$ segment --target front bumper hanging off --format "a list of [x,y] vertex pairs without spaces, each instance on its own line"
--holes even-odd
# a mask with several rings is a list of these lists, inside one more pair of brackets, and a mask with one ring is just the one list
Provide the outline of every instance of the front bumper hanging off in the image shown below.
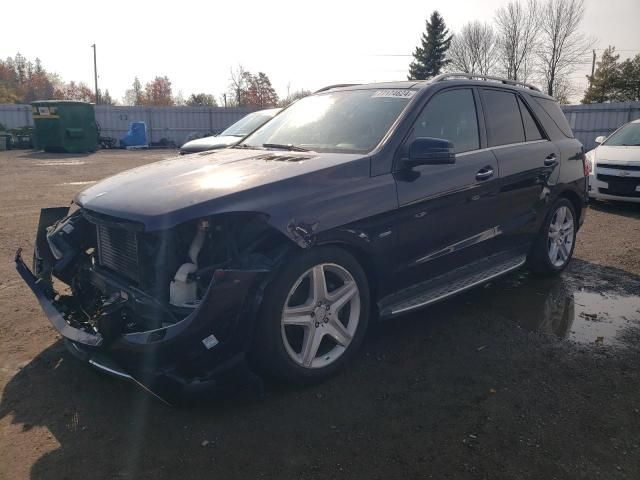
[[82,348],[79,344],[95,347],[99,347],[103,342],[103,338],[99,333],[91,334],[68,324],[62,315],[40,286],[38,280],[24,262],[21,255],[23,249],[18,249],[15,256],[16,270],[35,295],[43,310],[56,330],[67,340],[65,343],[70,352],[76,357],[88,363],[97,369],[112,376],[134,383],[141,387],[166,404],[170,405],[170,403],[151,390],[113,362],[110,358],[97,352],[91,352]]
[[98,333],[92,334],[71,326],[67,323],[62,314],[54,305],[40,285],[39,281],[36,277],[29,269],[22,258],[22,249],[18,248],[15,256],[16,270],[35,295],[43,310],[56,330],[64,337],[68,339],[88,346],[97,347],[103,343],[103,337]]
[[[259,293],[255,291],[258,279],[265,271],[227,271],[225,281],[210,286],[201,303],[191,314],[175,324],[151,331],[122,334],[118,338],[106,340],[99,332],[91,332],[72,326],[66,319],[46,285],[31,271],[22,258],[22,250],[18,249],[15,256],[16,270],[32,291],[55,329],[64,337],[66,346],[72,355],[106,374],[134,383],[165,403],[173,404],[185,395],[193,394],[219,386],[223,379],[239,376],[249,376],[255,380],[245,361],[245,353],[248,347],[255,311],[252,307],[255,302],[244,299],[259,299]],[[215,335],[215,321],[222,316],[237,315],[236,327],[233,334],[220,338]],[[201,373],[194,376],[183,372],[196,370]],[[212,347],[212,337],[216,343]]]

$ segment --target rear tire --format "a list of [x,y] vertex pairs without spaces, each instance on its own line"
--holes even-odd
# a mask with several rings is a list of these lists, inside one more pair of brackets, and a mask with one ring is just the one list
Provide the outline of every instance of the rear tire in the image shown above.
[[257,368],[268,374],[290,383],[309,384],[320,382],[337,372],[352,358],[362,343],[370,316],[370,294],[366,276],[362,268],[353,256],[341,248],[325,246],[295,254],[278,273],[277,277],[266,289],[254,340],[253,356]]
[[556,275],[563,271],[570,261],[574,250],[577,230],[577,222],[576,213],[572,203],[567,198],[559,198],[552,206],[535,240],[527,261],[529,268],[537,274],[548,276]]

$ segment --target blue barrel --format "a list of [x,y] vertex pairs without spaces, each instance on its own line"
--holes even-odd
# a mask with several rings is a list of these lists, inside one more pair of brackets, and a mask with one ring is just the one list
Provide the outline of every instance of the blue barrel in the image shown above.
[[126,147],[148,147],[147,132],[146,127],[146,123],[142,121],[138,121],[136,122],[132,122],[129,127],[129,131],[127,133],[124,137],[120,139],[121,146]]

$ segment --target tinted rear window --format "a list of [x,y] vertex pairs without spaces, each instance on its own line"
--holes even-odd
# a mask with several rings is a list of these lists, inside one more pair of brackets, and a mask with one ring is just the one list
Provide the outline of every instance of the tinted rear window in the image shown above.
[[566,118],[559,105],[556,101],[540,97],[531,97],[542,107],[565,136],[569,138],[574,138],[574,136],[570,126]]
[[528,108],[520,98],[517,99],[519,104],[525,131],[526,140],[531,141],[540,140],[544,138],[531,113]]
[[485,120],[487,124],[489,142],[489,146],[495,146],[522,142],[526,141],[520,112],[515,94],[508,92],[493,90],[485,90],[482,92],[485,108]]

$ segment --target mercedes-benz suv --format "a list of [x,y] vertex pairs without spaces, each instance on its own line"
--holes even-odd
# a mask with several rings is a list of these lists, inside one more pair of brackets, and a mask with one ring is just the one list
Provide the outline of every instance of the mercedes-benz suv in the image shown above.
[[38,227],[32,272],[17,253],[16,267],[73,353],[103,371],[134,381],[162,397],[216,383],[222,375],[246,366],[298,384],[320,381],[340,369],[356,352],[372,319],[389,321],[525,266],[544,275],[561,273],[570,260],[587,201],[587,172],[582,145],[575,139],[556,101],[532,86],[500,79],[451,73],[428,81],[330,86],[296,102],[234,147],[152,163],[105,179],[76,195],[72,214],[65,208],[43,209]]

